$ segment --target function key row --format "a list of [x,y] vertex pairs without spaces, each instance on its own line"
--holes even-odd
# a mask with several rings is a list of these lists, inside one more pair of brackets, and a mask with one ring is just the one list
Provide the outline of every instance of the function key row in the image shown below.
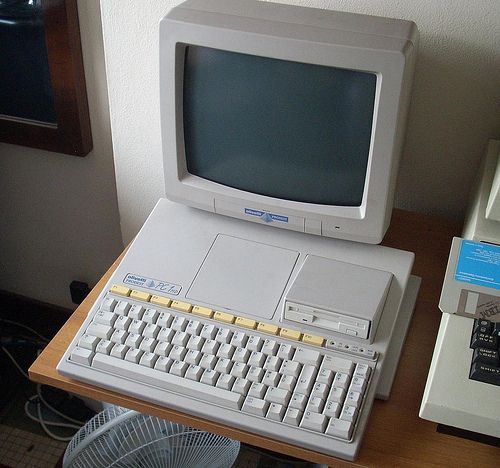
[[[245,328],[276,336],[294,341],[300,341],[306,344],[340,351],[364,357],[375,361],[377,356],[375,351],[348,343],[344,343],[333,340],[328,340],[321,336],[304,333],[294,329],[282,328],[270,323],[262,322],[228,313],[215,310],[162,296],[152,294],[137,290],[133,290],[123,285],[113,284],[110,289],[111,293],[156,305],[172,309],[229,324],[233,324]],[[101,310],[129,316],[134,319],[141,319],[134,316],[134,311],[129,309],[135,306],[123,301],[118,301],[111,296],[106,296],[101,305]],[[142,320],[148,322],[148,319],[142,318]]]

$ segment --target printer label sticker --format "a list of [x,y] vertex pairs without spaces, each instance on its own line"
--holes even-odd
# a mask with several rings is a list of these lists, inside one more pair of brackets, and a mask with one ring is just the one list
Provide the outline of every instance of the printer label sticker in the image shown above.
[[159,292],[176,295],[180,293],[182,287],[179,285],[146,277],[139,275],[128,273],[123,281],[124,283],[149,289],[154,291]]
[[463,240],[461,246],[455,273],[455,280],[462,282],[500,290],[500,246],[486,244]]

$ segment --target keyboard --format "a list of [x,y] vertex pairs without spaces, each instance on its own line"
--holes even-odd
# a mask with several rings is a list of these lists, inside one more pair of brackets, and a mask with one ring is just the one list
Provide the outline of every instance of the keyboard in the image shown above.
[[355,439],[359,439],[375,393],[372,383],[378,356],[376,352],[363,346],[349,345],[269,323],[260,322],[228,313],[114,284],[94,307],[58,367],[61,372],[81,380],[187,412],[217,420],[241,429],[262,434],[331,455],[353,459],[353,448],[346,449]]
[[500,322],[493,322],[489,320],[483,320],[475,319],[472,332],[470,347],[474,350],[471,365],[469,377],[470,379],[494,385],[500,386],[500,359],[499,355],[500,349]]

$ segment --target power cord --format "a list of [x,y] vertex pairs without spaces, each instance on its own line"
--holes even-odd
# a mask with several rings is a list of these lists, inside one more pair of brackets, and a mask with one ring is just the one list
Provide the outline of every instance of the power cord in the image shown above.
[[[36,394],[29,397],[24,406],[24,411],[27,417],[32,420],[38,422],[46,434],[52,439],[66,442],[71,440],[72,436],[65,437],[56,434],[48,427],[56,427],[79,430],[85,423],[85,421],[80,421],[65,414],[58,410],[48,403],[42,394],[42,388],[41,384],[37,384],[36,389]],[[19,339],[13,338],[0,338],[2,344],[0,348],[23,377],[29,380],[28,374],[17,361],[11,353],[3,344],[11,344],[20,345],[28,344],[33,345],[32,340]],[[29,327],[23,325],[9,320],[0,319],[0,321],[16,325],[26,329],[45,341],[49,341],[45,337]],[[66,422],[54,421],[53,418],[60,418]],[[36,416],[31,410],[33,405],[35,405]],[[44,413],[48,413],[50,415],[44,417]]]

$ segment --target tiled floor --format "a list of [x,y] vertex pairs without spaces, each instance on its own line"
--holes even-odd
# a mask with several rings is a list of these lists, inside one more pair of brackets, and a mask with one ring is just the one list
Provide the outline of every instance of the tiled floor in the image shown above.
[[3,425],[0,425],[0,459],[3,464],[13,468],[54,468],[66,448],[66,443],[57,441],[38,435],[29,432]]

